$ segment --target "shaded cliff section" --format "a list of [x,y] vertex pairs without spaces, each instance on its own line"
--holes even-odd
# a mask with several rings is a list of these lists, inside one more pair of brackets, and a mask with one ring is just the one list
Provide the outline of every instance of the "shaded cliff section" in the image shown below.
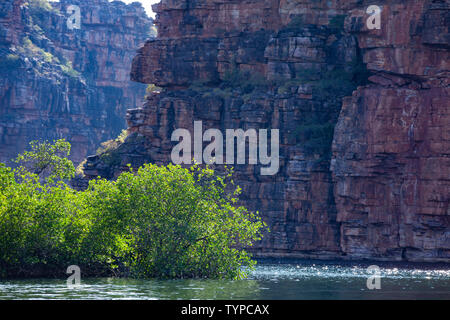
[[[151,35],[152,18],[148,18],[142,6],[137,3],[129,5],[116,1],[112,3],[105,0],[82,1],[78,0],[51,2],[44,0],[5,0],[0,5],[0,66],[1,70],[0,83],[0,161],[8,163],[19,153],[23,151],[31,140],[49,140],[65,138],[72,144],[72,160],[76,163],[81,162],[87,155],[95,152],[101,142],[116,137],[126,126],[124,119],[127,109],[136,107],[142,104],[146,85],[130,81],[129,74],[133,57],[136,51]],[[67,10],[70,5],[80,6],[81,22],[81,29],[70,29],[66,23],[72,13]]]
[[157,15],[158,37],[146,43],[134,58],[131,75],[134,80],[163,88],[149,95],[143,107],[129,110],[127,116],[130,136],[112,152],[89,157],[83,169],[87,179],[101,176],[113,179],[130,164],[135,168],[146,162],[168,164],[172,150],[171,133],[178,128],[193,130],[194,121],[203,121],[203,129],[280,129],[280,172],[273,176],[260,176],[260,165],[235,165],[236,181],[243,189],[242,204],[261,213],[271,229],[254,251],[257,256],[332,259],[364,259],[394,261],[450,261],[449,161],[448,54],[448,3],[443,1],[379,1],[382,12],[382,30],[368,30],[366,9],[370,4],[363,1],[256,0],[242,1],[163,1],[153,7]]

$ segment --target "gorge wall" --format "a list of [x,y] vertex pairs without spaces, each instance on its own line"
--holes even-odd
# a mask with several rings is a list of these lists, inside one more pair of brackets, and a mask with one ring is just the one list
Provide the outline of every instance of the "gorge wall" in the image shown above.
[[354,256],[378,256],[393,259],[418,260],[448,260],[450,252],[450,157],[450,106],[449,102],[450,38],[448,28],[450,24],[449,1],[394,1],[384,3],[382,17],[382,29],[374,32],[367,32],[362,28],[363,12],[357,9],[352,10],[347,30],[356,35],[368,67],[375,74],[370,78],[371,84],[355,91],[351,98],[345,99],[334,136],[332,170],[335,183],[335,196],[338,213],[337,221],[341,224],[341,246],[343,251]]
[[[23,152],[31,140],[49,140],[65,138],[72,144],[72,160],[76,163],[81,162],[87,155],[95,152],[101,142],[115,137],[127,126],[124,120],[127,109],[141,106],[145,91],[146,85],[130,81],[129,76],[132,59],[139,47],[149,38],[152,19],[147,17],[143,8],[139,3],[128,5],[117,1],[112,3],[106,0],[63,0],[59,2],[11,0],[5,0],[0,5],[0,69],[2,73],[0,80],[0,162],[9,163],[18,153]],[[76,5],[80,8],[81,18],[80,29],[71,29],[67,22],[72,13],[67,10],[70,5]]]
[[162,87],[148,96],[144,106],[129,110],[127,116],[129,135],[124,143],[104,154],[89,157],[83,169],[87,179],[102,176],[112,179],[125,170],[128,162],[135,168],[146,162],[169,164],[172,147],[171,134],[177,128],[193,129],[194,121],[202,121],[204,129],[280,129],[280,171],[274,176],[260,176],[260,165],[235,165],[235,180],[243,189],[241,203],[263,215],[271,230],[255,248],[256,256],[334,259],[364,259],[398,261],[450,261],[450,120],[448,99],[449,41],[449,1],[378,1],[381,10],[381,29],[368,30],[367,23],[369,1],[255,0],[238,1],[212,0],[187,1],[164,0],[154,6],[157,16],[158,37],[146,43],[139,51],[132,64],[132,80]]

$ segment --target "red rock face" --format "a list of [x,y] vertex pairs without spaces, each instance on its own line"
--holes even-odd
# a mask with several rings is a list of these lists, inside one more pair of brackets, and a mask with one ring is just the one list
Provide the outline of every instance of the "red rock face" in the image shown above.
[[[359,1],[322,1],[302,0],[236,1],[205,0],[201,1],[163,1],[156,6],[159,35],[157,39],[147,42],[134,59],[131,73],[134,80],[164,87],[164,91],[150,96],[143,107],[128,111],[127,120],[131,136],[119,147],[113,164],[99,156],[89,157],[84,173],[91,178],[100,175],[114,179],[130,162],[134,168],[146,162],[168,164],[174,143],[170,141],[172,132],[179,127],[193,131],[193,121],[203,121],[204,129],[213,128],[223,129],[276,128],[280,130],[280,172],[274,176],[260,176],[258,165],[236,165],[236,180],[243,190],[241,202],[251,210],[259,210],[272,230],[255,249],[258,256],[425,261],[449,261],[449,138],[448,77],[448,7],[441,2],[411,1],[406,5],[396,1],[381,1],[382,29],[369,31],[365,26],[369,15]],[[268,88],[248,92],[235,84],[226,84],[228,72],[235,70],[249,71],[271,83]],[[364,73],[347,70],[357,60],[362,58],[371,72],[370,84],[351,88],[342,86],[340,75],[348,73],[354,77]],[[336,125],[333,142],[322,137],[314,142],[314,133],[307,139],[299,138],[299,133],[306,127],[322,130],[324,124]],[[344,32],[338,16],[347,15]],[[332,158],[328,153],[333,143]],[[341,74],[329,74],[339,69]]]
[[448,79],[449,61],[448,23],[449,11],[448,4],[423,1],[413,1],[406,3],[386,3],[383,7],[381,30],[371,31],[354,27],[362,16],[361,11],[355,10],[347,21],[349,30],[357,33],[360,47],[364,49],[364,58],[369,68],[377,72],[370,79],[374,84],[358,89],[344,104],[335,133],[333,150],[335,158],[332,163],[338,219],[341,224],[341,245],[343,252],[356,257],[375,257],[380,259],[422,261],[448,261],[450,254],[450,166],[449,153],[450,116]]
[[236,0],[228,1],[216,1],[204,0],[191,3],[188,1],[181,1],[167,0],[153,6],[154,11],[158,14],[157,24],[158,28],[158,37],[163,38],[208,37],[214,37],[221,36],[227,33],[253,32],[263,29],[280,29],[281,23],[278,11],[278,1],[268,0],[256,0],[240,1]]
[[[30,141],[38,140],[66,138],[72,143],[72,160],[77,163],[96,150],[101,142],[116,137],[125,126],[126,109],[139,106],[145,93],[145,85],[131,82],[129,76],[132,59],[138,47],[148,39],[151,22],[141,6],[127,5],[117,2],[113,4],[106,0],[84,1],[61,1],[53,4],[55,10],[39,14],[34,13],[20,0],[7,0],[0,3],[0,54],[1,60],[11,54],[20,58],[17,66],[1,66],[0,87],[0,162],[8,162],[18,154],[24,151]],[[72,4],[79,4],[81,11],[81,30],[68,30],[67,25],[68,15],[65,10]],[[62,58],[72,63],[73,67],[79,74],[73,77],[63,72],[59,65],[64,64]],[[23,41],[26,36],[33,44],[35,53],[25,52]],[[47,61],[38,51],[46,51]],[[57,57],[59,61],[52,60],[47,57]]]
[[0,5],[0,11],[2,14],[0,18],[0,28],[1,32],[0,43],[3,44],[15,44],[19,43],[19,38],[22,31],[24,27],[22,23],[22,19],[20,6],[25,2],[21,0],[19,1],[3,1]]
[[[303,69],[311,69],[320,74],[328,65],[335,66],[352,60],[356,54],[356,42],[354,38],[330,32],[327,28],[311,25],[288,29],[280,23],[281,19],[276,1],[255,2],[203,1],[187,9],[187,3],[165,1],[157,6],[159,31],[157,39],[147,42],[134,59],[131,75],[134,80],[166,87],[166,91],[149,97],[143,108],[130,110],[127,115],[129,130],[133,135],[118,150],[119,163],[111,167],[98,157],[90,157],[84,172],[89,178],[100,175],[114,178],[129,163],[136,167],[148,161],[160,164],[171,163],[170,153],[174,145],[170,136],[176,128],[185,128],[193,132],[194,121],[202,120],[205,130],[210,128],[229,129],[253,129],[279,128],[281,132],[281,157],[280,172],[274,176],[260,176],[260,165],[235,165],[237,183],[243,188],[242,203],[251,210],[261,211],[271,230],[257,248],[260,256],[336,257],[340,255],[339,232],[333,198],[333,187],[327,161],[318,161],[321,155],[308,154],[296,138],[296,130],[302,119],[320,115],[326,121],[336,121],[338,110],[331,110],[321,98],[312,98],[311,86],[295,84],[286,87],[283,93],[257,91],[245,94],[239,89],[217,88],[231,70],[249,71],[265,79],[292,79],[298,77]],[[205,82],[207,94],[202,93],[191,87],[198,81]],[[220,26],[228,29],[217,31]]]

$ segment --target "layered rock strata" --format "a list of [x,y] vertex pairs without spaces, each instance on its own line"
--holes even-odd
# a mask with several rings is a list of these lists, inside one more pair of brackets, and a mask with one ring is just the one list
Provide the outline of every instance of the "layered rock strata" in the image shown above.
[[[8,0],[0,4],[0,50],[2,75],[0,81],[0,161],[8,163],[18,153],[23,151],[31,140],[49,140],[65,138],[72,143],[72,159],[77,163],[96,150],[101,142],[116,137],[126,125],[124,120],[127,109],[141,105],[146,86],[128,80],[132,59],[137,49],[148,39],[152,20],[146,16],[144,9],[140,4],[126,5],[118,0],[112,3],[105,0],[84,1],[76,0],[63,0],[59,2]],[[69,9],[70,5],[77,5],[80,9],[81,24],[79,29],[71,29],[68,21],[73,14]]]
[[140,49],[133,62],[132,76],[134,80],[163,87],[161,91],[151,94],[142,108],[129,110],[127,117],[130,135],[113,153],[90,157],[84,168],[88,178],[102,176],[113,179],[130,163],[134,168],[146,162],[166,164],[171,162],[172,132],[179,127],[193,131],[194,121],[202,121],[204,129],[280,129],[280,171],[274,176],[260,176],[260,165],[236,165],[236,181],[243,189],[242,203],[250,209],[260,211],[271,230],[256,248],[257,256],[333,259],[367,259],[397,261],[450,261],[449,167],[448,46],[448,3],[443,1],[380,1],[381,29],[369,30],[366,22],[370,17],[366,10],[370,4],[363,1],[268,0],[264,1],[167,1],[155,5],[159,35]]
[[357,89],[350,98],[345,99],[334,137],[332,170],[335,183],[335,196],[338,214],[337,219],[341,226],[341,247],[343,252],[356,257],[376,257],[380,259],[418,261],[448,261],[450,256],[450,110],[449,99],[450,41],[448,29],[450,18],[449,3],[441,1],[386,2],[383,8],[381,29],[369,32],[363,24],[364,12],[355,8],[347,20],[346,29],[358,37],[358,42],[364,53],[364,60],[374,73],[370,80],[373,84]]

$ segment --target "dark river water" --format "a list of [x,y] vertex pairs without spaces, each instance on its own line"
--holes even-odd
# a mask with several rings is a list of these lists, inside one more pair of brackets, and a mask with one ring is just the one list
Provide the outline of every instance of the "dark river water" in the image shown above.
[[247,280],[232,281],[216,280],[146,280],[107,278],[92,279],[83,277],[79,286],[72,288],[67,288],[66,279],[0,280],[0,299],[223,299],[227,300],[232,299],[337,299],[443,299],[450,300],[450,268],[430,269],[420,268],[380,267],[380,289],[369,290],[367,286],[367,279],[372,275],[367,272],[367,266],[349,266],[334,264],[260,264]]

